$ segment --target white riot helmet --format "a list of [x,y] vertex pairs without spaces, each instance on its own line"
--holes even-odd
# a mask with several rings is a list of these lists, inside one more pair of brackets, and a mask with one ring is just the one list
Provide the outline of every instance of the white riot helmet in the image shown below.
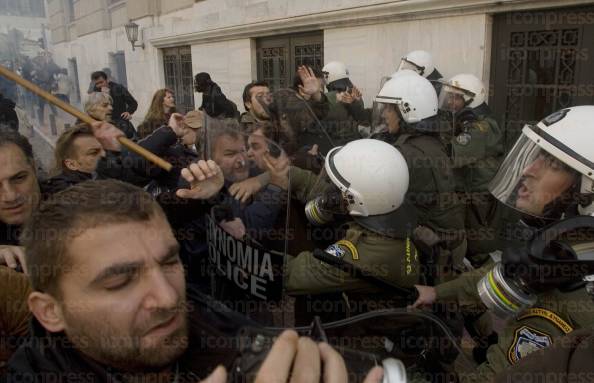
[[328,91],[334,91],[343,92],[353,88],[353,85],[349,78],[349,72],[344,63],[336,61],[332,61],[323,67],[322,71],[324,74],[326,85]]
[[[566,212],[572,213],[570,207],[577,205],[577,212],[582,215],[594,215],[594,147],[591,139],[594,126],[594,106],[579,106],[561,110],[545,118],[536,125],[526,125],[516,143],[504,161],[489,187],[492,194],[502,202],[532,217],[548,219],[561,219]],[[541,182],[546,176],[546,182]]]
[[[409,235],[416,225],[417,216],[415,209],[405,200],[409,179],[407,161],[394,146],[382,141],[371,139],[362,139],[350,142],[344,146],[337,147],[329,151],[319,178],[323,193],[307,203],[305,207],[305,213],[309,221],[315,225],[323,225],[332,221],[335,215],[350,215],[358,223],[369,230],[394,238],[403,238]],[[329,189],[327,185],[333,185]]]
[[325,170],[333,184],[337,186],[345,195],[349,203],[348,208],[349,214],[355,216],[366,216],[386,214],[399,208],[403,202],[408,188],[409,178],[407,163],[402,155],[394,146],[379,140],[369,139],[362,139],[353,141],[342,147],[338,147],[331,150],[326,157]]
[[327,64],[323,67],[322,71],[325,77],[326,83],[331,83],[338,80],[349,78],[349,72],[345,64],[341,62],[337,61],[332,61]]
[[457,97],[461,97],[464,102],[464,108],[469,108],[473,109],[486,102],[486,90],[482,80],[471,74],[458,74],[450,79],[446,82],[442,82],[442,86],[439,97],[439,109],[452,112],[458,112],[454,105],[454,101]]
[[426,78],[434,71],[435,67],[433,63],[432,55],[429,52],[421,50],[416,50],[409,53],[401,59],[400,65],[397,70],[398,71],[405,69],[409,69],[413,70],[422,76]]
[[412,71],[409,70],[401,72],[386,82],[374,100],[372,120],[372,127],[374,134],[385,130],[395,134],[394,124],[402,125],[401,120],[408,124],[416,124],[428,118],[436,115],[438,110],[438,102],[436,93],[434,88],[428,80]]

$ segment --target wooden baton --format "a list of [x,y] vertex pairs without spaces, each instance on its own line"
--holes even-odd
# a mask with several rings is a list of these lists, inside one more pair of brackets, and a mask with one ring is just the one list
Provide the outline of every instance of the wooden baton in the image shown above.
[[[0,75],[1,75],[23,87],[73,116],[90,125],[98,121],[92,118],[71,105],[63,101],[41,88],[27,80],[21,77],[12,71],[1,65],[0,66]],[[118,141],[129,150],[141,156],[167,171],[172,170],[172,165],[158,156],[125,137],[118,137]]]

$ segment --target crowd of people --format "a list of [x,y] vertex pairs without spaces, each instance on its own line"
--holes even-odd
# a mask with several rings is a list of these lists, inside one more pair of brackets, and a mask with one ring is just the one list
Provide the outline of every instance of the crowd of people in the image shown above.
[[[372,106],[367,107],[344,62],[331,61],[321,68],[299,66],[290,89],[273,89],[263,80],[245,85],[242,115],[207,72],[195,75],[195,91],[203,94],[201,107],[184,115],[177,112],[173,90],[157,89],[142,123],[136,129],[130,121],[139,104],[124,86],[113,81],[104,70],[92,73],[84,111],[97,122],[89,126],[81,121],[63,132],[55,143],[55,172],[45,180],[37,175],[32,146],[6,114],[0,114],[0,365],[5,382],[125,381],[143,378],[154,382],[252,380],[264,382],[406,381],[393,362],[361,370],[324,331],[333,331],[321,324],[373,313],[377,308],[428,313],[446,328],[443,342],[431,342],[431,326],[398,316],[366,327],[341,326],[340,340],[376,336],[382,341],[357,351],[404,360],[410,381],[509,382],[543,371],[593,379],[591,364],[594,320],[594,287],[587,277],[594,274],[591,251],[594,240],[594,152],[589,144],[594,106],[576,106],[562,110],[524,127],[515,145],[506,151],[499,122],[487,105],[487,88],[476,76],[464,72],[443,80],[429,52],[415,51],[404,56],[393,74],[385,78]],[[276,331],[275,343],[264,346],[258,337],[248,348],[257,356],[247,361],[236,340],[241,328],[270,329],[285,326],[287,314],[292,327],[313,329],[307,338],[302,330]],[[126,137],[173,165],[169,172],[122,146],[118,138]],[[474,344],[471,367],[459,368],[459,343],[466,329]],[[539,364],[538,360],[553,360],[558,352],[567,352],[566,363]],[[270,289],[259,283],[267,278],[283,281]],[[506,318],[500,329],[493,324],[493,313]],[[565,335],[570,352],[560,346]]]

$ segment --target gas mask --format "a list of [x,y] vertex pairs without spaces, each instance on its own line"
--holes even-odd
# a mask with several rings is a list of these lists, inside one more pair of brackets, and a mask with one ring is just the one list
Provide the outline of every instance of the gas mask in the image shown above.
[[535,233],[532,238],[526,241],[512,241],[503,254],[502,261],[496,264],[479,282],[477,286],[480,298],[487,307],[501,318],[512,318],[535,304],[539,294],[557,288],[563,291],[569,291],[585,287],[594,299],[594,216],[576,216],[550,225]]
[[334,221],[336,215],[343,216],[349,214],[348,207],[348,203],[342,192],[337,187],[333,186],[321,195],[306,203],[305,210],[306,216],[309,222],[316,226],[324,226]]

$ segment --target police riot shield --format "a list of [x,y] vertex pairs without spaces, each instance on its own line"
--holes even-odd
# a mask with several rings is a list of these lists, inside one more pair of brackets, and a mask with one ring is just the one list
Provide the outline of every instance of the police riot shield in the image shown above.
[[[328,106],[323,97],[318,101],[307,102],[295,91],[287,89],[271,94],[264,94],[252,101],[253,112],[241,117],[241,122],[205,117],[204,130],[198,145],[203,157],[214,160],[221,168],[225,177],[225,186],[207,219],[208,249],[212,296],[232,305],[235,310],[263,323],[283,324],[292,320],[293,309],[286,308],[283,279],[287,278],[286,265],[289,258],[333,241],[334,233],[311,233],[305,212],[306,199],[295,198],[292,192],[300,187],[292,178],[294,174],[305,175],[310,179],[315,178],[322,168],[324,159],[317,150],[322,145],[333,146],[319,121],[319,117]],[[319,245],[316,237],[325,238],[324,244]]]
[[289,161],[283,148],[272,139],[270,125],[258,124],[248,129],[232,119],[214,119],[205,115],[204,131],[198,144],[204,158],[214,160],[221,169],[225,179],[223,188],[213,203],[211,214],[206,217],[210,287],[212,296],[226,303],[236,311],[262,323],[279,323],[272,313],[282,310],[272,310],[268,308],[281,302],[283,287],[283,273],[288,236],[287,231],[288,170]]

